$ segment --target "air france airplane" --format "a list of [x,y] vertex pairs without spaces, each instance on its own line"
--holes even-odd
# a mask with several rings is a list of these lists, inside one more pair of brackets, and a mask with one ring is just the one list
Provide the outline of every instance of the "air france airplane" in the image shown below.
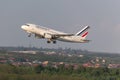
[[44,39],[44,38],[47,39],[47,43],[49,43],[53,42],[55,45],[56,41],[57,40],[67,42],[82,43],[86,43],[90,41],[91,40],[86,40],[86,36],[88,35],[88,30],[90,27],[89,26],[85,26],[84,28],[75,34],[70,34],[58,31],[48,28],[41,26],[40,26],[33,24],[24,24],[26,25],[22,25],[21,28],[29,34],[28,37],[30,37],[32,33],[33,35],[34,33],[35,38]]

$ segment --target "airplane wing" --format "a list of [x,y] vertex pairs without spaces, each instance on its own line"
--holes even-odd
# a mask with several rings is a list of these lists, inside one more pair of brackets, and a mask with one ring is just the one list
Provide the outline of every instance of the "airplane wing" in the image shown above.
[[73,36],[75,34],[55,34],[47,33],[47,34],[52,36],[53,38],[57,38],[67,36]]
[[73,36],[75,34],[51,34],[49,35],[56,36]]

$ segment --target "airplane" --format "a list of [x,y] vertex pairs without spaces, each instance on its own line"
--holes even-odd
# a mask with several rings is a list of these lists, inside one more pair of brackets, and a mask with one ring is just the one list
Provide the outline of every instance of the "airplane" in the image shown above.
[[28,23],[26,24],[21,26],[22,29],[28,33],[28,37],[31,37],[32,34],[34,34],[35,38],[42,39],[47,39],[47,43],[49,43],[53,42],[55,45],[56,41],[57,40],[66,42],[79,43],[86,43],[90,41],[91,40],[87,40],[86,37],[88,34],[88,30],[90,27],[91,26],[86,26],[81,30],[75,34],[71,34],[58,31],[48,28],[41,26],[40,26],[33,24]]

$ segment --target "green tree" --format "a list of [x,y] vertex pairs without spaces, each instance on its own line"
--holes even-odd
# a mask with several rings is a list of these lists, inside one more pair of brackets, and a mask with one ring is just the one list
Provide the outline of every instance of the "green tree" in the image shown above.
[[35,67],[35,72],[38,73],[42,73],[40,72],[44,71],[44,67],[42,65],[38,65],[40,66]]

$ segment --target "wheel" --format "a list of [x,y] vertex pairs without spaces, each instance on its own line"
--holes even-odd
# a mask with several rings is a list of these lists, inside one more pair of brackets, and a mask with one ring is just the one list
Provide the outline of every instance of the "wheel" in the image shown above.
[[31,34],[28,34],[28,37],[31,37]]
[[47,43],[50,43],[52,41],[47,41]]
[[53,41],[54,44],[56,44],[56,41]]

